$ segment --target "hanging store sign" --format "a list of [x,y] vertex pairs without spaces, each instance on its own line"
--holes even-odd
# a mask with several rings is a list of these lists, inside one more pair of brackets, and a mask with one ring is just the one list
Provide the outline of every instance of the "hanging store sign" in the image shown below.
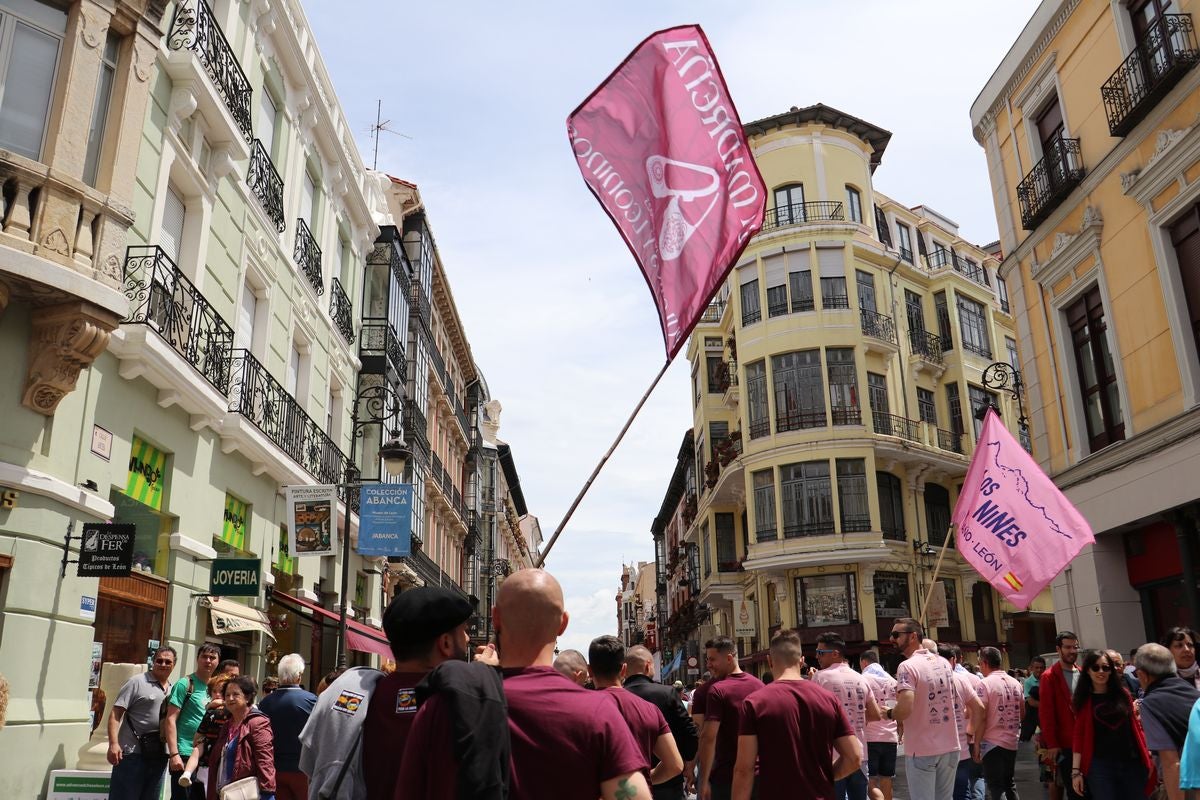
[[362,485],[359,515],[358,554],[365,556],[381,556],[398,557],[411,555],[412,484],[384,484]]
[[291,557],[310,556],[329,556],[335,554],[336,542],[334,527],[337,517],[337,487],[333,484],[312,486],[288,486],[286,493],[286,502],[289,537],[289,553]]
[[238,550],[246,550],[245,546],[249,524],[249,505],[231,494],[227,493],[224,508],[222,528],[220,539]]
[[80,577],[107,577],[128,576],[132,570],[135,529],[134,524],[84,524],[76,575]]
[[166,454],[134,435],[132,440],[125,494],[143,504],[161,512],[164,486],[166,479]]
[[934,585],[930,598],[929,605],[926,611],[927,622],[930,627],[941,628],[949,625],[949,615],[945,582],[937,581]]
[[209,594],[213,596],[231,596],[258,597],[260,586],[261,562],[257,559],[218,559],[212,562]]
[[734,605],[734,632],[737,637],[754,637],[757,632],[756,624],[755,605],[754,601],[743,599]]

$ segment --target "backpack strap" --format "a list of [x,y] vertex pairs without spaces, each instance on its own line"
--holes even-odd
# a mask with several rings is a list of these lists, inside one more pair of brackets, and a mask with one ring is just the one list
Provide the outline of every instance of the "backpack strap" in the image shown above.
[[363,733],[362,727],[360,727],[351,748],[341,766],[336,781],[328,794],[324,793],[319,795],[320,800],[331,800],[336,797],[345,778],[350,765],[354,758],[360,743]]

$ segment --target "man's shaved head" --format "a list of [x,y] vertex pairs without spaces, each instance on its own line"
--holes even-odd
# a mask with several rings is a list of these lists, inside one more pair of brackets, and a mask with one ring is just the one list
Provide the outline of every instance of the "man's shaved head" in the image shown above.
[[584,685],[588,678],[588,664],[583,654],[576,650],[570,649],[561,652],[554,660],[553,666],[558,672],[579,685]]
[[641,675],[646,674],[646,666],[653,663],[653,656],[647,648],[641,645],[636,645],[626,650],[625,659],[626,671],[628,676]]
[[507,661],[506,655],[524,660],[548,646],[552,646],[565,628],[567,619],[561,584],[551,575],[542,569],[524,569],[514,573],[504,580],[497,594],[494,619],[502,661]]

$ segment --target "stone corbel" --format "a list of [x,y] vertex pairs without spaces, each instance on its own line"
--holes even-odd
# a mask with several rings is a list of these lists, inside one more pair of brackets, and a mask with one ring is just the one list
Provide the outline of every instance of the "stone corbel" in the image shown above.
[[29,352],[29,365],[22,402],[24,406],[47,416],[52,416],[63,397],[74,389],[81,369],[89,367],[107,345],[111,331],[120,323],[118,317],[89,303],[78,301],[37,309],[32,313]]
[[227,144],[213,149],[210,157],[209,168],[214,185],[231,172],[236,166],[231,144]]
[[[181,83],[175,85],[170,97],[167,121],[168,128],[178,135],[184,120],[190,117],[196,110],[198,106],[198,98],[195,87],[190,83]],[[189,142],[184,145],[190,147],[191,143]]]

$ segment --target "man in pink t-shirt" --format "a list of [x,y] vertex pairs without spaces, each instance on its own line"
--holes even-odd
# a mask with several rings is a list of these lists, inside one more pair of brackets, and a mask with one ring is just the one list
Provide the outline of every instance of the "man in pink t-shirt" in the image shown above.
[[[896,771],[896,760],[899,738],[899,723],[882,717],[879,721],[868,721],[866,729],[868,774],[870,786],[882,792],[884,800],[892,800],[892,786]],[[867,678],[872,688],[873,695],[882,715],[885,709],[896,705],[897,695],[897,681],[880,665],[878,655],[873,649],[860,654],[859,663],[863,676]]]
[[905,752],[906,774],[911,800],[945,800],[953,795],[955,776],[959,759],[960,744],[957,724],[956,691],[950,667],[944,659],[922,647],[923,627],[913,618],[899,618],[894,623],[889,637],[906,657],[897,671],[898,691],[897,707],[887,710],[887,718],[905,722]]
[[861,769],[840,780],[835,787],[835,795],[853,800],[866,800],[868,784],[866,757],[867,748],[866,729],[867,722],[880,720],[881,714],[875,701],[870,682],[862,675],[854,671],[845,660],[845,641],[836,633],[828,632],[817,636],[816,654],[820,667],[813,681],[833,693],[846,713],[860,745],[860,753],[865,760]]
[[1024,711],[1023,689],[1020,683],[1001,669],[1001,652],[995,647],[983,647],[980,652],[980,664],[984,677],[978,691],[980,699],[986,706],[986,718],[981,736],[976,735],[975,757],[982,756],[983,770],[989,796],[998,800],[1015,800],[1017,796],[1015,784],[1015,767],[1019,735]]
[[[943,643],[934,646],[937,652],[950,666],[957,693],[958,728],[960,743],[959,763],[956,772],[954,800],[966,800],[970,798],[982,798],[985,793],[982,765],[972,758],[971,744],[982,729],[986,710],[976,691],[983,680],[960,664],[961,649],[956,645]],[[927,649],[932,645],[927,641]]]

